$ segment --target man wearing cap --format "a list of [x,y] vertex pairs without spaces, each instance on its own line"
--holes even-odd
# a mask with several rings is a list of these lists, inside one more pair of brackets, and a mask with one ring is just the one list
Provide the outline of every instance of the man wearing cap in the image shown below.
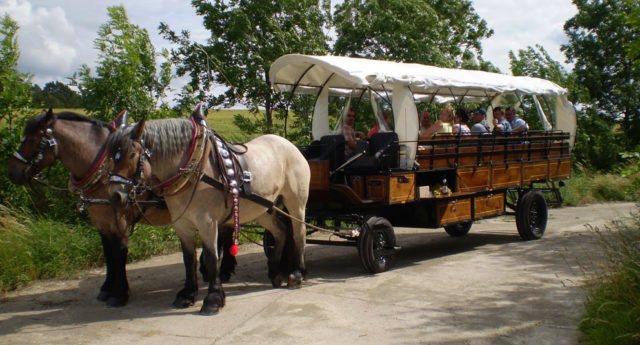
[[474,124],[471,129],[471,135],[482,135],[491,133],[491,129],[489,125],[486,120],[486,111],[482,108],[477,108],[473,113],[473,120]]

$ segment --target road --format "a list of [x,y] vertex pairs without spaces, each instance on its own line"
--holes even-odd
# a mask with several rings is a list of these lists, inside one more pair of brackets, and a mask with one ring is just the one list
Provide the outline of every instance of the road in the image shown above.
[[299,290],[272,289],[266,275],[266,262],[261,248],[255,245],[241,245],[237,274],[225,287],[228,305],[216,316],[202,316],[198,314],[205,288],[201,286],[198,304],[183,310],[172,309],[171,303],[183,281],[184,273],[180,254],[157,257],[128,266],[132,293],[129,304],[121,308],[108,308],[94,298],[104,278],[102,269],[85,272],[80,279],[42,281],[0,298],[0,344],[183,344],[188,345],[213,344],[574,344],[581,340],[577,325],[583,311],[585,273],[602,260],[598,236],[585,225],[602,226],[611,220],[628,217],[636,207],[632,202],[550,209],[547,231],[542,240],[526,242],[519,240],[513,216],[475,222],[468,236],[453,239],[441,230],[396,228],[399,249],[391,270],[377,275],[366,274],[361,267],[355,248],[309,245],[305,254],[310,276]]

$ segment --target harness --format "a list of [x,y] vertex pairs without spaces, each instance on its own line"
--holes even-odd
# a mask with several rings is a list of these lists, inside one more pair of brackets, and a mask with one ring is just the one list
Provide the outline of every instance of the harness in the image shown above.
[[[141,190],[159,190],[157,195],[168,196],[174,196],[183,192],[193,185],[201,181],[230,195],[232,203],[229,213],[221,223],[225,222],[232,218],[234,226],[234,242],[228,253],[234,256],[238,254],[239,231],[240,227],[239,220],[239,201],[241,197],[256,203],[270,210],[275,206],[273,202],[261,196],[251,192],[250,183],[253,178],[253,174],[245,169],[246,163],[241,157],[244,152],[235,149],[214,131],[208,128],[204,120],[198,125],[192,116],[190,118],[195,127],[187,158],[175,176],[151,186],[145,185],[143,181],[144,177],[143,165],[145,160],[150,159],[151,154],[142,141],[139,142],[145,152],[139,155],[138,165],[133,178],[127,178],[117,174],[111,174],[109,182],[130,185],[131,189],[129,199],[137,202],[135,196]],[[220,180],[202,173],[202,168],[205,158],[215,154],[216,167],[219,172]],[[185,213],[194,197],[196,188],[194,187],[191,197],[178,219]]]
[[[58,145],[57,141],[53,136],[53,125],[55,121],[55,117],[50,126],[45,129],[42,137],[40,142],[37,147],[33,157],[29,158],[24,157],[18,150],[13,153],[13,157],[29,166],[25,169],[31,177],[39,173],[37,169],[37,165],[44,159],[44,149],[49,146],[53,151],[55,159],[58,155]],[[23,139],[23,141],[27,139]]]

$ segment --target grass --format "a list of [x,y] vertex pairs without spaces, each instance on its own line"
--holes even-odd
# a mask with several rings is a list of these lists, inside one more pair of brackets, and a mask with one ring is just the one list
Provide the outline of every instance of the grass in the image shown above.
[[607,259],[598,274],[592,278],[585,307],[585,314],[579,326],[585,337],[586,343],[591,345],[628,344],[640,344],[640,220],[637,213],[632,224],[615,222],[610,226],[603,229],[594,228],[599,237]]
[[612,173],[602,174],[590,172],[573,171],[571,179],[565,181],[566,185],[561,190],[565,206],[574,206],[593,203],[616,201],[636,201],[640,200],[640,173],[633,171],[627,174],[623,173]]
[[[81,222],[72,224],[45,218],[32,218],[0,204],[0,291],[7,291],[26,285],[34,280],[57,277],[71,277],[81,270],[104,265],[100,236],[92,224]],[[157,228],[139,225],[129,241],[129,260],[139,260],[163,253],[175,252],[179,247],[179,243],[172,228]]]

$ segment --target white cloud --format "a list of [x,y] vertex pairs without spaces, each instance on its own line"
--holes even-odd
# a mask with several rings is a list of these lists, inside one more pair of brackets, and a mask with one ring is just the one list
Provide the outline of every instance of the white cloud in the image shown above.
[[504,73],[510,73],[508,53],[510,50],[516,52],[520,49],[525,49],[529,46],[542,45],[554,60],[564,64],[566,68],[570,68],[565,62],[565,56],[560,50],[561,44],[566,43],[567,39],[562,27],[566,21],[577,13],[577,8],[568,0],[522,0],[514,1],[492,0],[473,0],[473,5],[477,12],[495,32],[492,37],[483,41],[483,57],[497,66]]

